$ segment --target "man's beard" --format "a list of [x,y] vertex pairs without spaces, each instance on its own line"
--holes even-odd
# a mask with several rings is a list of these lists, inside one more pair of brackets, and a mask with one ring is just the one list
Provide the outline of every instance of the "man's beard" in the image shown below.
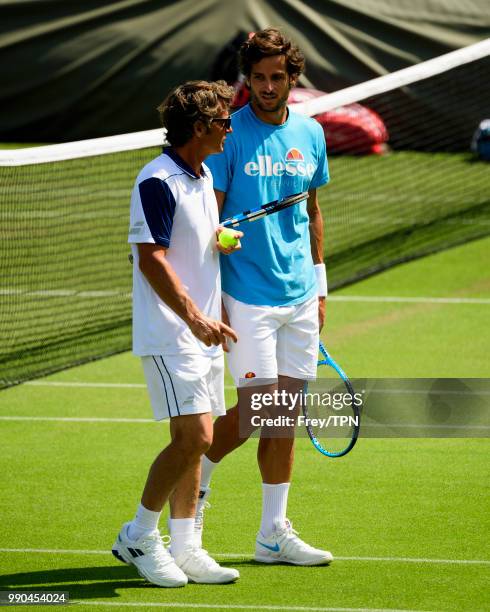
[[286,106],[290,91],[289,88],[286,93],[283,97],[277,99],[276,102],[277,102],[273,107],[269,107],[263,106],[260,98],[254,94],[252,90],[250,91],[251,95],[251,99],[258,108],[262,111],[268,113],[274,113],[280,110]]

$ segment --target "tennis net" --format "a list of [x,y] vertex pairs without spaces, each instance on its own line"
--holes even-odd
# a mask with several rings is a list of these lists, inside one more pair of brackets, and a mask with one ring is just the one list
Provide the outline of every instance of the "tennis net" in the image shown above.
[[[331,184],[320,193],[326,231],[325,259],[329,269],[329,281],[333,287],[343,286],[399,263],[490,234],[490,166],[470,152],[471,137],[481,121],[489,116],[488,101],[490,97],[490,39],[480,43],[380,78],[297,105],[295,109],[310,115],[333,117],[339,112],[345,115],[350,104],[357,103],[375,111],[382,119],[388,137],[385,155],[356,156],[348,155],[330,156]],[[345,149],[356,149],[355,137],[365,140],[365,133],[350,130]],[[326,125],[327,145],[329,140],[328,121]],[[339,143],[337,137],[333,134],[337,150]]]
[[[127,231],[130,192],[139,169],[159,153],[164,137],[161,129],[122,136],[19,150],[0,151],[0,252],[2,272],[0,286],[0,388],[131,348],[131,269],[128,263]],[[399,72],[294,106],[296,110],[312,117],[356,102],[375,110],[387,126],[389,154],[367,156],[335,155],[330,158],[332,182],[319,192],[327,235],[325,255],[331,287],[341,286],[400,262],[490,233],[488,165],[475,161],[467,149],[490,95],[488,75],[490,40]],[[438,130],[432,127],[441,102],[449,99],[454,101],[445,115],[437,118]]]

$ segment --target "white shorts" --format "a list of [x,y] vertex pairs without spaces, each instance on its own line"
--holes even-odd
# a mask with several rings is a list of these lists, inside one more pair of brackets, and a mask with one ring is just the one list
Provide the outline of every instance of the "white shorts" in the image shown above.
[[216,357],[206,357],[195,355],[174,355],[170,356],[160,355],[142,356],[142,363],[155,420],[160,420],[172,417],[210,412],[216,416],[225,415],[224,382],[224,358],[222,354]]
[[227,294],[223,294],[223,300],[232,328],[237,332],[239,339],[237,343],[228,342],[230,351],[227,356],[228,367],[237,387],[244,386],[249,383],[253,383],[253,379],[260,379],[264,384],[277,381],[278,374],[302,380],[311,380],[316,378],[319,340],[318,301],[317,295],[303,303],[287,306],[263,306],[251,305],[238,301]]

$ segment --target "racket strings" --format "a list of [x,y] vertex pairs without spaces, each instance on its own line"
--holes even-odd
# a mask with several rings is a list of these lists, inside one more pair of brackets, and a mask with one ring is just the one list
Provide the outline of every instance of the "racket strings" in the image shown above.
[[349,380],[343,371],[332,359],[322,344],[320,344],[321,357],[317,365],[329,365],[328,373],[336,373],[336,378],[328,378],[320,377],[313,383],[306,387],[302,404],[304,423],[310,438],[317,449],[326,456],[339,457],[350,451],[356,442],[359,433],[360,423],[360,409],[362,405],[362,397],[355,392]]

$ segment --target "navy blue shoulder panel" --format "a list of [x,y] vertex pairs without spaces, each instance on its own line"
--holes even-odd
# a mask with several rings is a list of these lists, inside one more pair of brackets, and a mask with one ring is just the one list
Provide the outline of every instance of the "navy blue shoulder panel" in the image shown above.
[[152,177],[143,181],[139,185],[139,191],[145,218],[155,243],[168,248],[170,245],[170,241],[176,204],[175,198],[167,184],[162,180],[155,177]]

